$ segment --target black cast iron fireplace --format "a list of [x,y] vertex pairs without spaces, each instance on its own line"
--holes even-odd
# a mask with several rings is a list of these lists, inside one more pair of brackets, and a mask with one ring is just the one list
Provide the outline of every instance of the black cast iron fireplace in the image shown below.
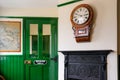
[[113,51],[111,50],[99,50],[95,51],[59,51],[61,52],[65,55],[65,59],[64,64],[65,68],[64,73],[65,71],[64,78],[66,80],[107,80],[107,55],[111,52]]

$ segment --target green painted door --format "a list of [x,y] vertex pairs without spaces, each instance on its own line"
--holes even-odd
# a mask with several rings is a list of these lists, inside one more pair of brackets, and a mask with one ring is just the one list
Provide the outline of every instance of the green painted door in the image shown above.
[[26,19],[25,22],[26,26],[25,33],[25,42],[26,44],[25,53],[26,51],[25,56],[24,62],[25,66],[25,80],[58,80],[58,70],[57,53],[57,19],[51,18],[53,19],[49,18],[45,18],[41,19]]

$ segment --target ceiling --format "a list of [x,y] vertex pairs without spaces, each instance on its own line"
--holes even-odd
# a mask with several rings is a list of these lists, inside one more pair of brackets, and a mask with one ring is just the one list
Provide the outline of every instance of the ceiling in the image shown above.
[[50,8],[57,7],[58,0],[0,0],[0,8]]

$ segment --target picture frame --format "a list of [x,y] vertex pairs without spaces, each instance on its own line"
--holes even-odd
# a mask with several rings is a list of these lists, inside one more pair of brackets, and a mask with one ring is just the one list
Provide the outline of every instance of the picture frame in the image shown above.
[[10,54],[11,56],[11,52],[13,54],[22,54],[22,20],[20,19],[1,19],[0,17],[0,55],[3,54],[3,55],[6,54]]

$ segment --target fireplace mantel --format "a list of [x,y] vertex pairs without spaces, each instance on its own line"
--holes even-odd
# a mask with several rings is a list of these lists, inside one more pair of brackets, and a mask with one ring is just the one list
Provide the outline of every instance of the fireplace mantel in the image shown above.
[[71,54],[75,55],[82,54],[87,54],[85,55],[89,54],[87,55],[91,54],[90,55],[94,54],[99,55],[103,54],[104,56],[104,54],[107,55],[111,52],[115,52],[112,50],[86,50],[82,51],[58,51],[61,52],[65,55],[69,54],[73,55]]

